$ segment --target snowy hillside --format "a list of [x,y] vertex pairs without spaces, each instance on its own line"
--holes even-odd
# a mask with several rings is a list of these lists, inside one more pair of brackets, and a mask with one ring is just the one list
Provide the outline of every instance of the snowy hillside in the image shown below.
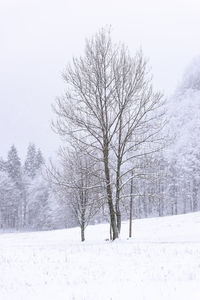
[[112,243],[104,240],[109,237],[109,225],[97,225],[88,227],[86,234],[87,241],[83,243],[79,242],[79,228],[44,232],[22,233],[1,233],[0,238],[0,300],[55,300],[81,299],[90,300],[124,299],[147,300],[200,300],[200,213],[192,213],[192,214],[134,221],[134,238],[128,240],[128,223],[123,223],[121,239]]

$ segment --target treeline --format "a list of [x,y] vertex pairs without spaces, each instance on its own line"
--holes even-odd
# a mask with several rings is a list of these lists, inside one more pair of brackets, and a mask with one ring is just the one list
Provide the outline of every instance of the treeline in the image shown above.
[[24,164],[22,164],[15,146],[12,146],[9,151],[6,160],[1,159],[0,164],[0,228],[11,228],[15,229],[26,228],[42,228],[44,224],[48,225],[48,219],[45,215],[46,207],[49,194],[49,185],[41,178],[41,171],[44,164],[44,159],[40,149],[37,150],[34,144],[30,144],[28,148],[26,158]]
[[[30,144],[28,148],[27,155],[24,163],[22,164],[14,145],[8,152],[7,160],[0,159],[0,229],[37,230],[63,228],[75,226],[81,226],[84,221],[84,226],[105,221],[109,222],[109,214],[105,198],[105,186],[103,180],[100,185],[98,170],[92,170],[92,166],[86,157],[74,156],[67,151],[67,156],[63,156],[61,162],[59,170],[59,181],[52,180],[52,173],[48,178],[43,156],[40,150],[36,150],[35,144]],[[120,205],[123,220],[129,219],[132,199],[132,219],[179,214],[200,210],[200,204],[199,197],[200,191],[199,184],[200,158],[196,157],[195,162],[192,151],[189,158],[189,152],[187,155],[188,160],[191,164],[191,169],[185,170],[186,166],[180,164],[173,159],[167,160],[162,153],[153,156],[144,158],[134,167],[135,173],[122,190]],[[53,171],[55,177],[55,167]],[[58,177],[58,169],[56,173]]]
[[[181,214],[200,210],[200,157],[196,157],[194,164],[194,160],[193,153],[187,153],[187,161],[180,161],[180,157],[175,156],[167,160],[166,153],[160,154],[152,160],[151,167],[145,170],[146,174],[149,174],[149,178],[142,178],[134,179],[133,188],[134,192],[133,209],[133,218],[141,218],[161,216]],[[129,201],[126,204],[126,211],[128,211]]]

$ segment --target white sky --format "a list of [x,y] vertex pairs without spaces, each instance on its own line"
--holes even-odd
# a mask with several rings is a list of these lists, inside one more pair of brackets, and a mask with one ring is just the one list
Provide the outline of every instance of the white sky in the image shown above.
[[50,128],[50,122],[53,115],[51,105],[57,96],[61,95],[64,89],[64,85],[61,76],[64,67],[71,57],[82,53],[84,46],[85,38],[90,36],[103,26],[112,25],[114,39],[124,42],[133,54],[138,48],[142,47],[144,53],[149,59],[154,77],[155,87],[163,91],[168,95],[172,93],[181,77],[184,70],[193,58],[200,54],[200,2],[196,0],[170,0],[166,1],[156,0],[109,0],[98,1],[92,0],[0,0],[0,107],[0,156],[5,156],[13,142],[19,150],[19,154],[23,157],[29,142],[33,142],[48,156],[52,155],[59,146],[59,140]]

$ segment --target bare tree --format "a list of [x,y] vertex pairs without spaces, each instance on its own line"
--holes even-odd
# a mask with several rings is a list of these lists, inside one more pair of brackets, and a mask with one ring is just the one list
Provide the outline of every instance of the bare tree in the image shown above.
[[98,213],[101,205],[100,197],[101,186],[98,180],[98,170],[94,169],[96,168],[95,162],[85,153],[80,151],[79,149],[75,148],[69,150],[62,148],[59,153],[61,168],[60,170],[56,169],[52,164],[51,167],[48,171],[48,176],[58,194],[65,202],[69,207],[71,209],[72,213],[81,229],[81,241],[85,241],[85,229],[94,216]]
[[57,104],[53,107],[58,119],[53,125],[55,131],[60,135],[79,142],[87,153],[101,163],[104,171],[104,177],[108,204],[110,216],[110,222],[114,240],[119,236],[121,225],[120,200],[120,193],[123,187],[123,182],[126,175],[131,173],[131,161],[137,157],[158,150],[160,147],[159,143],[161,139],[160,132],[164,124],[162,119],[163,115],[162,107],[163,103],[161,93],[153,93],[150,77],[141,51],[137,52],[135,56],[131,57],[126,48],[122,45],[117,45],[113,44],[111,39],[110,30],[102,29],[92,38],[86,41],[85,56],[78,58],[74,58],[72,64],[68,65],[63,75],[66,83],[66,92],[64,97],[57,99]]

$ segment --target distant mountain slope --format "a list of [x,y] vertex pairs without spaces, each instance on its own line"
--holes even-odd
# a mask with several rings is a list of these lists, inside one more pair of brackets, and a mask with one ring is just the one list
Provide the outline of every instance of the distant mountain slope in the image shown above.
[[169,117],[171,133],[176,136],[175,141],[172,146],[171,149],[173,153],[178,155],[182,159],[184,155],[189,155],[193,156],[197,153],[200,153],[200,144],[199,140],[200,132],[200,57],[197,57],[186,70],[181,82],[173,96],[171,98],[169,104]]

